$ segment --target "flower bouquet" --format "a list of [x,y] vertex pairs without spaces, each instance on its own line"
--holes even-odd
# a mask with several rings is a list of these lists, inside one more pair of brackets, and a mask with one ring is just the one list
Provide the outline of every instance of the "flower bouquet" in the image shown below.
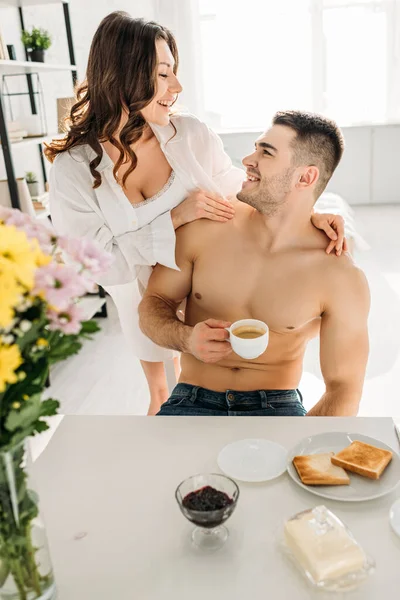
[[[0,207],[0,598],[10,600],[52,599],[55,589],[44,529],[40,521],[37,494],[30,488],[25,439],[49,428],[44,418],[57,414],[59,402],[51,398],[42,399],[51,366],[79,352],[84,339],[90,339],[100,329],[95,321],[85,321],[78,299],[94,289],[96,276],[107,270],[111,263],[111,256],[86,239],[76,240],[57,235],[49,223],[42,223],[16,210]],[[66,263],[59,259],[62,252]]]

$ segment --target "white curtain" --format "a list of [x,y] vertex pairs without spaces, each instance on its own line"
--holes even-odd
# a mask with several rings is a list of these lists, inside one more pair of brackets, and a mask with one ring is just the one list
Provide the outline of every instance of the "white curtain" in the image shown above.
[[177,41],[180,57],[179,78],[183,87],[183,91],[178,101],[179,104],[184,106],[191,112],[201,117],[203,112],[202,107],[203,103],[202,82],[202,57],[199,51],[200,45],[200,23],[198,5],[198,0],[153,0],[154,19],[160,24],[169,28],[174,34]]

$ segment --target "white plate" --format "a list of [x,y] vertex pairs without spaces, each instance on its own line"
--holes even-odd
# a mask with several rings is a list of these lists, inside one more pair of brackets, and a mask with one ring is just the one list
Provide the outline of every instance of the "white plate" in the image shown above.
[[281,475],[286,471],[288,451],[280,445],[265,439],[245,439],[230,444],[224,447],[219,454],[217,461],[220,469],[227,475],[234,479],[246,482],[262,482],[271,480]]
[[[395,451],[384,443],[371,437],[355,433],[333,432],[328,432],[305,438],[289,451],[287,470],[292,479],[300,486],[311,493],[329,499],[343,501],[363,501],[375,499],[390,493],[395,489],[400,482],[400,457]],[[336,453],[343,449],[355,440],[361,441],[393,452],[393,458],[379,480],[372,480],[353,473],[348,472],[350,479],[350,485],[336,486],[307,486],[302,483],[292,462],[293,456],[332,452]]]
[[395,533],[400,537],[400,499],[398,499],[392,506],[390,510],[389,517],[392,528]]

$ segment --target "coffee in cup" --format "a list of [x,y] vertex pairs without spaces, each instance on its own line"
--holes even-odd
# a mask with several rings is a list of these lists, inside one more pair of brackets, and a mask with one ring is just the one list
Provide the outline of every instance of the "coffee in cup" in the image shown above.
[[227,330],[230,335],[230,341],[233,351],[242,358],[250,360],[257,358],[263,354],[268,346],[269,336],[269,330],[267,325],[261,321],[253,319],[245,319],[233,323]]
[[265,332],[264,330],[257,327],[251,326],[241,326],[232,330],[232,334],[242,339],[254,339],[262,336]]

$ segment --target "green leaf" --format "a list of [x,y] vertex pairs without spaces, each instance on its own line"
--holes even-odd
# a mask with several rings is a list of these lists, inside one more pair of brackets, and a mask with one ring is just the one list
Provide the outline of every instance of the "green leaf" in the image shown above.
[[51,44],[51,38],[47,30],[37,28],[33,28],[31,32],[24,30],[21,37],[22,41],[26,48],[31,49],[48,49]]
[[5,427],[9,432],[14,432],[18,429],[23,429],[32,425],[39,417],[41,413],[41,401],[40,394],[37,394],[28,399],[24,404],[21,409],[15,410],[11,410],[5,422]]
[[[35,427],[35,432],[37,433],[41,433],[49,429],[49,425],[44,421],[40,421],[40,420],[36,422]],[[55,414],[57,413],[53,413],[51,414]],[[51,416],[53,415],[49,415],[47,416]]]
[[69,357],[78,353],[82,347],[81,343],[77,341],[76,342],[69,340],[60,342],[56,347],[52,347],[48,355],[49,364],[53,364],[60,361],[64,360]]
[[92,334],[100,331],[101,329],[96,321],[92,320],[88,320],[90,321],[86,321],[82,322],[81,334]]
[[0,589],[2,588],[9,574],[10,570],[9,565],[5,558],[5,557],[1,558],[0,559]]
[[45,399],[42,403],[41,401],[40,411],[40,415],[41,417],[48,416],[52,416],[56,414],[60,404],[58,400],[52,399]]
[[25,363],[21,368],[25,371],[26,375],[24,380],[10,386],[5,393],[4,402],[10,405],[14,401],[18,401],[22,398],[24,394],[31,396],[43,390],[48,371],[47,356],[36,363]]
[[22,353],[30,344],[36,343],[37,339],[43,336],[44,330],[46,323],[46,319],[42,316],[41,318],[34,321],[30,330],[17,340],[17,343]]
[[[4,435],[0,440],[0,447],[2,451],[6,451],[11,449],[17,445],[21,442],[27,437],[40,433],[49,429],[49,425],[44,421],[38,419],[27,427],[12,434],[8,434],[8,439],[6,440]],[[51,416],[56,413],[56,411],[50,414],[45,416]]]
[[23,499],[27,490],[25,481],[21,483],[18,490],[18,503],[20,503]]
[[27,495],[32,503],[36,505],[36,507],[39,503],[39,496],[37,492],[34,490],[31,489],[27,490]]
[[27,437],[34,435],[36,431],[37,422],[32,424],[28,427],[20,431],[9,437],[8,443],[4,447],[2,442],[1,447],[2,451],[6,451],[14,447],[21,442]]

